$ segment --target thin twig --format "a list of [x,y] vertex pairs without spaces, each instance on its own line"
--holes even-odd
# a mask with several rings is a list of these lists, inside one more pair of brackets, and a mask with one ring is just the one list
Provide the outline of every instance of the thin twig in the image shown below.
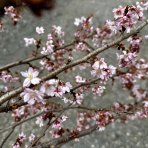
[[13,127],[11,130],[7,135],[2,142],[0,146],[0,148],[2,148],[5,143],[11,135],[13,133],[14,129]]
[[2,130],[0,130],[0,134],[7,131],[11,129],[14,129],[18,126],[24,123],[37,117],[43,114],[44,113],[46,112],[44,111],[42,111],[40,112],[25,119],[10,126]]
[[[39,55],[35,57],[31,57],[23,60],[13,62],[13,63],[5,65],[5,66],[0,67],[0,71],[7,70],[10,68],[21,65],[26,64],[30,64],[28,63],[34,61],[48,57],[50,55]],[[59,48],[58,48],[54,50],[58,50],[66,48],[70,46],[74,45],[74,41],[70,43]]]
[[[1,106],[0,109],[0,114],[2,112],[6,112],[10,111],[14,108],[15,109],[22,106],[28,104],[22,101],[20,103],[16,103],[12,104],[9,105],[4,107],[5,106]],[[90,85],[96,83],[99,79],[98,77],[97,79],[91,80],[88,82],[83,83],[78,85],[73,88],[72,88],[70,92],[74,91],[79,88],[81,87]],[[4,98],[2,103],[2,101],[0,101],[0,104],[5,102],[6,100],[7,102],[6,96],[4,101]]]

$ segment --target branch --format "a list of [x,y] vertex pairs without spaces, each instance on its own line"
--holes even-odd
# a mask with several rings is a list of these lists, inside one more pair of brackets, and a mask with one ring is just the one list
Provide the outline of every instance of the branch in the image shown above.
[[[27,103],[23,101],[20,101],[22,102],[6,105],[8,106],[1,106],[0,109],[0,114],[1,112],[5,112],[12,111],[14,109],[16,109],[24,105],[27,105]],[[72,92],[81,87],[91,85],[95,83],[99,80],[101,79],[98,78],[93,80],[92,80],[88,82],[80,84],[71,89],[70,92]],[[2,103],[2,104],[7,101],[7,97],[5,96],[4,95],[5,100],[4,98],[3,101],[4,102],[0,101],[0,105]],[[16,94],[14,93],[16,92],[12,93],[12,94]],[[12,96],[13,98],[13,95]]]
[[41,144],[38,145],[33,147],[34,148],[57,148],[61,145],[77,138],[79,138],[90,134],[99,128],[97,127],[99,126],[95,125],[86,130],[84,130],[78,133],[74,136],[75,135],[69,134],[67,135],[56,139],[50,142],[45,143]]
[[[48,57],[50,55],[38,55],[40,56],[33,57],[18,61],[16,61],[10,64],[8,64],[4,66],[0,67],[0,72],[4,70],[8,70],[10,68],[21,65],[25,64],[29,64],[27,63],[38,60],[44,58]],[[74,43],[73,41],[72,43],[70,43],[66,45],[59,48],[55,49],[56,51],[62,49],[66,48],[75,44]]]
[[25,119],[10,126],[5,129],[1,130],[0,129],[0,134],[7,131],[11,129],[14,129],[18,126],[24,123],[25,122],[26,122],[35,118],[43,114],[44,112],[45,114],[45,111],[41,111],[43,112],[40,112]]
[[7,135],[2,142],[0,146],[0,148],[2,148],[5,143],[14,131],[14,128],[11,129],[11,130]]
[[[135,29],[130,32],[131,33],[123,34],[121,37],[114,41],[108,44],[103,46],[104,47],[99,48],[94,51],[93,51],[86,56],[71,63],[67,65],[62,66],[56,70],[52,72],[49,75],[42,77],[42,79],[40,80],[45,81],[54,77],[62,72],[66,70],[82,63],[85,63],[86,62],[91,58],[108,49],[112,47],[117,44],[118,44],[122,41],[137,33],[141,30],[147,25],[148,25],[148,20],[145,21],[145,22]],[[6,94],[1,97],[0,98],[0,105],[2,104],[14,96],[17,95],[23,91],[23,88],[21,87],[17,89],[10,92]]]
[[[46,125],[46,126],[42,131],[40,136],[36,139],[35,140],[31,145],[29,148],[30,148],[34,145],[36,145],[41,138],[44,137],[45,134],[49,127],[62,115],[65,111],[66,110],[62,110],[60,114],[50,123]],[[70,103],[70,105],[71,105],[71,104]]]

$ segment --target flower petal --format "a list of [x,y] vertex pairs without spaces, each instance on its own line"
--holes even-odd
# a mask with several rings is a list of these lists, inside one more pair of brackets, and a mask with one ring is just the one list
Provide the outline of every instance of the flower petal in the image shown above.
[[23,86],[26,87],[30,86],[31,82],[30,83],[30,79],[26,78],[24,81]]
[[32,84],[35,85],[40,83],[41,79],[37,78],[33,78],[31,81]]
[[38,71],[34,71],[32,74],[33,77],[37,77],[39,73]]
[[24,77],[28,77],[28,73],[26,72],[21,72],[21,75]]

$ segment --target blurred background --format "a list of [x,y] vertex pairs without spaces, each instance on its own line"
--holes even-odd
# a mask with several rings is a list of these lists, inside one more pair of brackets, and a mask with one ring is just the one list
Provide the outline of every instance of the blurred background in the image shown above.
[[[67,42],[73,38],[72,31],[73,33],[74,27],[73,22],[76,17],[78,18],[82,16],[88,17],[92,14],[94,15],[94,22],[99,25],[103,24],[106,19],[113,19],[112,9],[121,5],[133,4],[136,0],[73,0],[56,0],[53,10],[49,11],[44,11],[41,17],[37,17],[33,14],[31,9],[27,8],[23,10],[22,15],[23,19],[15,26],[13,26],[10,20],[6,17],[3,18],[3,22],[5,25],[5,32],[0,33],[0,66],[4,65],[17,60],[28,57],[32,48],[25,48],[24,37],[33,37],[36,35],[35,30],[35,26],[43,26],[48,34],[49,33],[52,25],[57,25],[62,27],[66,35],[65,35]],[[148,120],[134,120],[136,121],[131,121],[127,124],[117,123],[111,124],[107,127],[105,131],[99,132],[95,132],[91,135],[82,138],[78,141],[74,141],[67,144],[62,147],[65,148],[148,148]],[[107,91],[107,95],[97,102],[99,106],[110,104],[115,100],[122,99],[126,98],[127,94],[118,88],[116,87],[111,90],[109,88]],[[0,129],[5,125],[7,125],[11,118],[4,113],[3,115],[0,115]],[[114,56],[110,55],[113,50],[109,50],[101,55],[109,59],[110,62],[114,63]],[[148,51],[146,48],[148,45],[145,41],[143,45],[143,50],[141,56],[145,57],[148,55]],[[3,147],[6,148],[11,147],[12,142],[16,135],[9,138],[9,142]],[[4,136],[5,135],[0,135],[0,142]],[[148,33],[148,28],[142,31]],[[24,127],[19,127],[21,128],[17,128],[18,132]],[[33,128],[29,129],[28,127],[27,132],[31,131]],[[87,95],[88,99],[91,97]],[[74,123],[71,121],[71,125]],[[79,72],[76,73],[79,74]]]

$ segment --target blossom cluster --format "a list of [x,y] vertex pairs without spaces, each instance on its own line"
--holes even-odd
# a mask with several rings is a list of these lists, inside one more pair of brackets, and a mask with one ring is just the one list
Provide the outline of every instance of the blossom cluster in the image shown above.
[[[20,72],[20,78],[17,77],[10,71],[11,65],[7,65],[0,73],[0,79],[5,86],[5,87],[1,94],[8,92],[6,95],[2,96],[1,104],[7,102],[7,107],[5,110],[12,112],[12,116],[15,122],[22,123],[35,118],[35,123],[41,129],[45,127],[46,130],[43,129],[43,135],[37,139],[43,138],[46,133],[52,138],[62,138],[69,134],[71,138],[76,138],[79,134],[95,125],[99,131],[104,130],[107,125],[118,120],[125,123],[129,120],[148,118],[148,94],[145,83],[148,77],[148,61],[144,58],[140,58],[139,54],[141,51],[141,44],[143,40],[148,38],[146,34],[144,39],[142,35],[138,32],[132,34],[131,31],[138,23],[146,20],[144,12],[148,10],[148,2],[139,2],[135,5],[120,7],[113,9],[114,19],[112,20],[106,20],[102,27],[96,27],[93,23],[93,16],[77,18],[75,19],[74,23],[76,30],[74,33],[74,41],[68,44],[64,41],[65,33],[62,27],[60,26],[53,25],[49,34],[44,27],[38,25],[35,29],[36,33],[36,37],[24,38],[26,48],[31,45],[37,48],[32,52],[33,57],[13,64],[18,66],[17,63],[29,65],[28,69]],[[99,99],[103,99],[106,94],[108,88],[112,89],[116,83],[121,86],[123,90],[128,92],[131,102],[127,104],[124,104],[118,101],[113,103],[110,107],[98,109],[97,104],[99,104]],[[31,133],[28,137],[23,133],[19,134],[12,148],[21,148],[27,139],[32,144],[36,141],[36,133]],[[115,51],[114,55],[116,64],[109,63],[108,59],[99,54],[110,47],[113,47]],[[14,22],[17,22],[20,17],[15,12],[13,7],[5,8],[6,14],[10,16]],[[67,126],[68,121],[76,112],[76,117],[74,122],[77,125],[72,129]],[[13,90],[9,85],[19,80],[21,84],[20,88]],[[47,32],[47,37],[44,39],[42,38]],[[79,60],[74,56],[78,54]],[[5,101],[5,96],[10,99]],[[126,37],[126,34],[131,36]],[[119,36],[121,40],[118,41]],[[89,97],[89,103],[87,102]]]
[[19,79],[19,77],[14,76],[10,73],[7,71],[4,71],[0,72],[0,81],[1,81],[3,85],[1,86],[3,86],[1,90],[3,92],[9,92],[7,91],[11,90],[12,86],[12,84],[18,81]]
[[20,16],[19,11],[12,6],[8,6],[10,7],[5,7],[4,10],[5,10],[5,14],[9,16],[12,20],[15,25],[21,18],[21,14]]
[[108,78],[112,77],[116,72],[116,67],[115,67],[111,65],[108,66],[106,62],[105,63],[104,58],[102,58],[98,60],[92,65],[93,70],[91,71],[91,75],[94,77],[100,78],[102,80],[106,80],[104,81],[108,80]]

